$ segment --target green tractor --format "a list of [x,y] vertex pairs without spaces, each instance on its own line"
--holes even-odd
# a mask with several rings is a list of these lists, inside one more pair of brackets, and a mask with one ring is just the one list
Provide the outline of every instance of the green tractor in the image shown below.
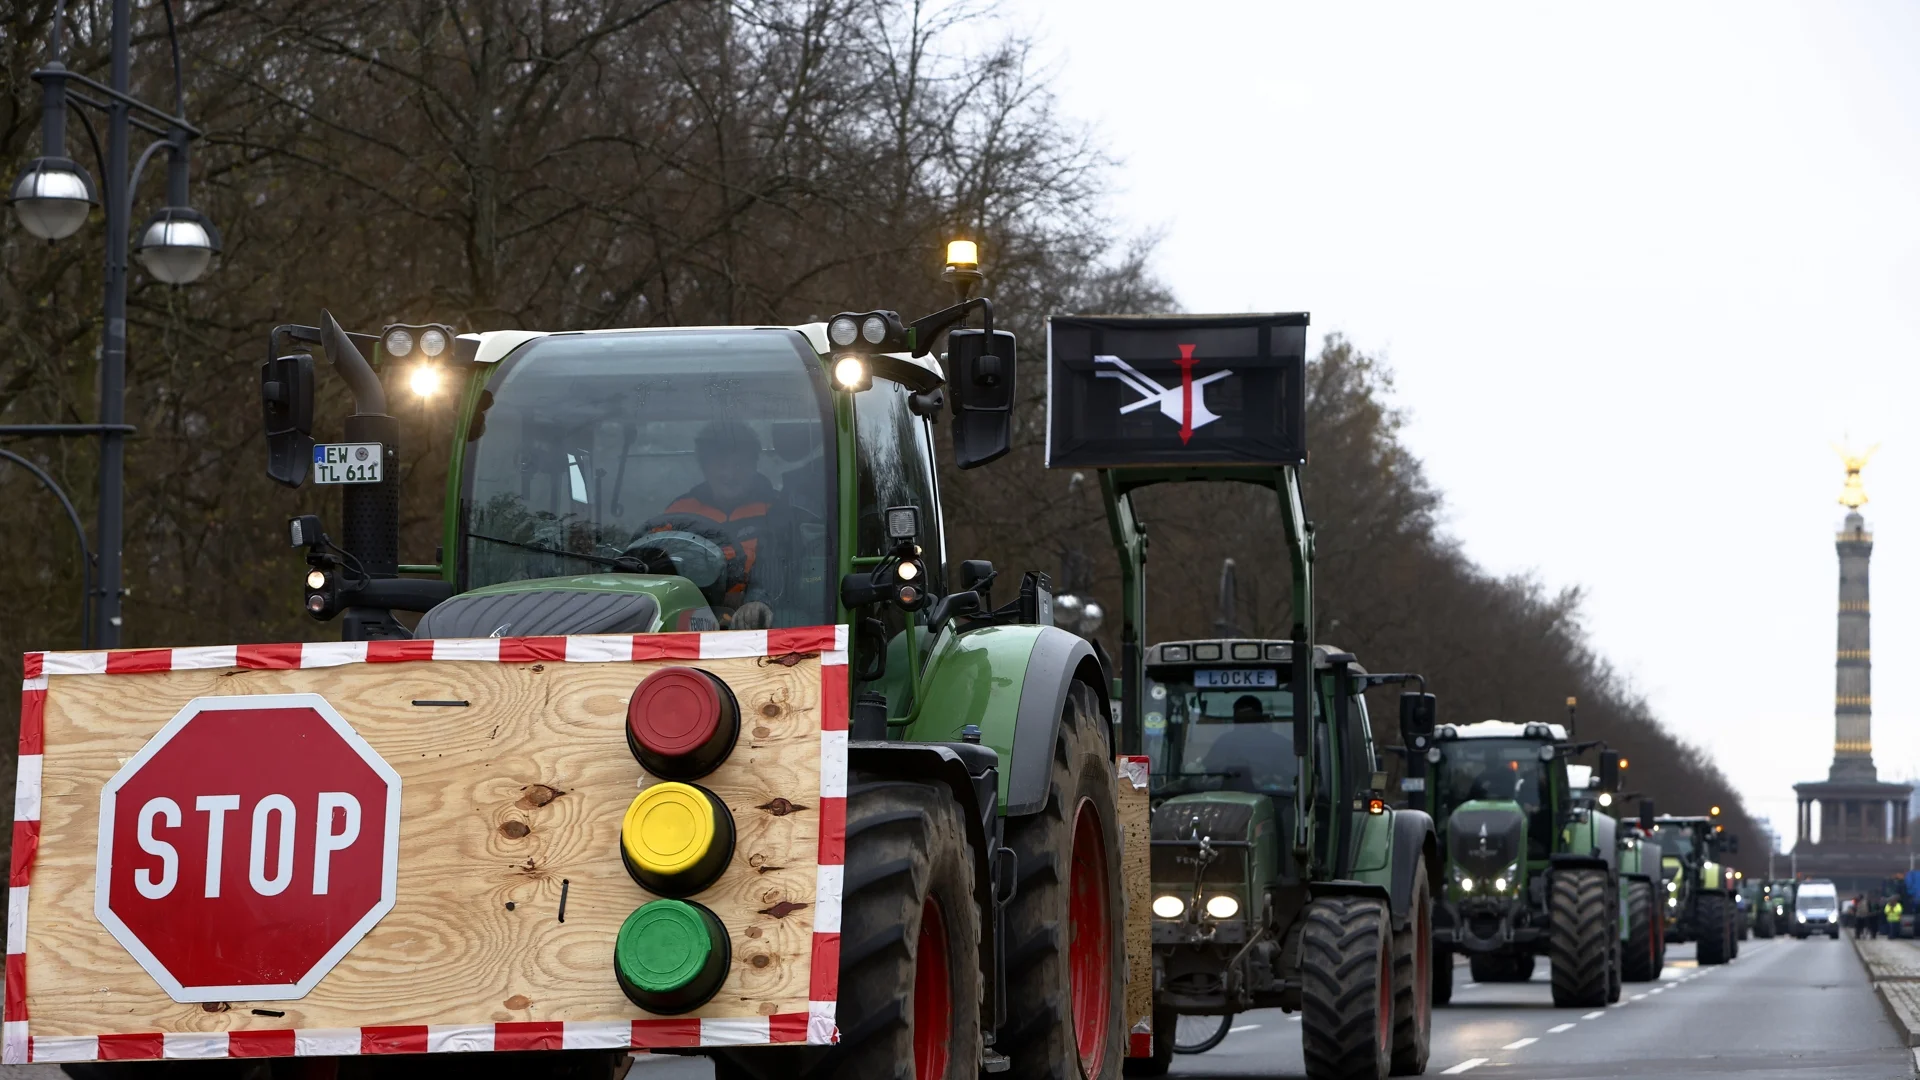
[[[1662,883],[1659,846],[1650,839],[1650,804],[1645,804],[1646,822],[1617,819],[1616,836],[1620,923],[1620,978],[1622,982],[1645,982],[1657,980],[1663,968],[1665,952],[1664,920],[1660,915],[1659,895]],[[1567,768],[1575,809],[1585,808],[1596,813],[1610,809],[1623,795],[1603,786],[1602,777],[1590,766],[1569,764]],[[1623,756],[1613,767],[1617,778],[1628,764]]]
[[1719,862],[1720,857],[1737,852],[1737,838],[1726,832],[1713,815],[1655,817],[1652,832],[1662,851],[1662,868],[1666,891],[1666,931],[1669,942],[1696,942],[1696,959],[1702,965],[1721,965],[1737,957],[1739,945],[1736,923],[1735,884],[1730,870]]
[[[1633,878],[1623,879],[1617,822],[1591,805],[1580,805],[1568,776],[1568,758],[1599,743],[1570,743],[1561,724],[1491,721],[1438,727],[1427,742],[1410,742],[1410,773],[1424,760],[1426,802],[1445,839],[1446,885],[1435,907],[1435,999],[1451,1000],[1452,954],[1463,951],[1476,982],[1511,982],[1531,979],[1537,955],[1551,958],[1553,1000],[1557,1006],[1598,1007],[1618,999],[1623,969],[1623,942],[1637,940],[1631,923]],[[1609,792],[1618,785],[1618,755],[1605,750],[1599,767],[1600,787]]]
[[[1180,1016],[1223,1017],[1246,1009],[1274,1007],[1300,1012],[1307,1076],[1329,1080],[1419,1074],[1428,1061],[1431,1021],[1430,898],[1439,861],[1435,835],[1426,813],[1388,806],[1362,693],[1368,686],[1403,678],[1368,675],[1351,654],[1313,642],[1313,537],[1301,499],[1305,316],[1054,318],[1050,328],[1049,465],[1097,470],[1122,571],[1121,753],[1146,759],[1151,806],[1152,1058],[1128,1062],[1134,1076],[1167,1071]],[[1146,528],[1134,501],[1143,488],[1166,482],[1235,483],[1274,493],[1283,530],[1274,547],[1290,562],[1292,633],[1284,640],[1215,639],[1147,644]],[[1403,708],[1431,712],[1431,699],[1417,694]]]
[[[1090,643],[1051,625],[1049,582],[1031,573],[999,604],[990,563],[949,561],[935,469],[935,420],[949,410],[958,467],[984,466],[1008,451],[1016,360],[1013,335],[995,331],[970,250],[953,249],[948,270],[961,302],[910,324],[891,311],[850,312],[810,325],[462,334],[438,325],[387,326],[378,336],[347,333],[336,321],[276,328],[261,379],[271,477],[295,487],[308,477],[341,486],[344,507],[337,541],[310,515],[293,521],[293,542],[308,549],[306,607],[317,620],[340,618],[346,639],[544,637],[846,626],[850,687],[838,719],[850,729],[837,1002],[824,1003],[834,1045],[711,1049],[720,1076],[893,1076],[910,1063],[916,1077],[1116,1078],[1126,1052],[1124,912],[1107,671]],[[452,446],[440,551],[429,564],[398,559],[402,452],[388,387],[430,394]],[[343,442],[315,444],[313,355],[298,346],[322,349],[354,394]],[[394,613],[422,613],[411,630]]]
[[1754,937],[1769,938],[1790,934],[1794,920],[1793,883],[1791,879],[1771,879],[1751,884],[1755,895]]
[[1666,949],[1665,920],[1661,913],[1664,879],[1659,845],[1651,838],[1652,822],[1649,804],[1643,821],[1622,821],[1618,831],[1619,866],[1622,928],[1621,977],[1624,982],[1657,981],[1664,966]]
[[1775,908],[1776,902],[1773,893],[1775,881],[1752,879],[1741,881],[1739,890],[1751,935],[1756,938],[1767,939],[1776,936],[1777,929]]

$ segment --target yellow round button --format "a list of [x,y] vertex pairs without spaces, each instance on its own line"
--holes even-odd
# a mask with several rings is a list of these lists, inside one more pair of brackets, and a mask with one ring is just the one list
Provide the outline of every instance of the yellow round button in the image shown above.
[[642,871],[650,875],[673,876],[692,870],[708,855],[716,839],[716,814],[713,800],[705,791],[689,784],[667,781],[650,786],[633,799],[623,821],[622,842],[626,857]]

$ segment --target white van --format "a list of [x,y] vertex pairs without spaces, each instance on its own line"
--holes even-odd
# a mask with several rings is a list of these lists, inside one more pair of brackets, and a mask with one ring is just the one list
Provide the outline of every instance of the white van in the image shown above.
[[1792,930],[1794,937],[1803,939],[1814,933],[1824,933],[1831,938],[1839,937],[1838,901],[1835,887],[1832,882],[1824,880],[1800,881],[1795,890],[1795,920]]

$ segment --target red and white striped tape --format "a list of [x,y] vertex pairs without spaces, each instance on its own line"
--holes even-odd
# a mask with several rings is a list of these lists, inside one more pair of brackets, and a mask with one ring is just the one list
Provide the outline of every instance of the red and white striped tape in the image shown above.
[[[847,630],[846,625],[766,630],[634,635],[304,643],[26,654],[10,872],[4,1003],[0,1013],[0,1063],[389,1054],[523,1050],[650,1049],[835,1042],[844,853],[848,723]],[[817,652],[821,658],[821,779],[818,859],[808,1011],[747,1018],[671,1018],[597,1022],[529,1022],[324,1029],[245,1030],[222,1033],[139,1033],[84,1036],[29,1036],[26,1002],[26,925],[30,876],[39,841],[45,702],[49,676],[134,674],[197,669],[294,669],[429,660],[492,662],[618,662],[783,656]]]

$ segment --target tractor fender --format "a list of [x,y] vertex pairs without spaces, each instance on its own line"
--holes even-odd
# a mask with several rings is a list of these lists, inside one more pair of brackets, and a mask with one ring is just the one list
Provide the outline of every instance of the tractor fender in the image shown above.
[[1055,741],[1072,684],[1083,681],[1098,699],[1098,724],[1104,738],[1111,739],[1109,692],[1098,657],[1087,640],[1053,627],[1024,624],[986,627],[941,637],[928,661],[916,718],[903,734],[908,739],[943,743],[959,739],[966,724],[980,727],[981,743],[998,751],[1000,763],[1000,805],[1005,816],[1031,814],[1045,807]]
[[1389,890],[1395,924],[1403,923],[1410,913],[1410,905],[1415,885],[1415,869],[1424,855],[1430,895],[1442,896],[1443,872],[1435,827],[1430,816],[1422,810],[1400,809],[1392,813],[1392,857]]
[[1612,867],[1609,861],[1603,857],[1568,853],[1555,853],[1550,856],[1551,869],[1556,871],[1574,869],[1597,869],[1611,872]]
[[1436,834],[1430,815],[1420,810],[1395,809],[1385,820],[1374,818],[1362,827],[1361,846],[1387,856],[1383,866],[1363,857],[1356,860],[1372,868],[1357,870],[1354,879],[1312,882],[1308,885],[1310,896],[1345,895],[1371,896],[1388,901],[1394,926],[1403,929],[1408,920],[1415,883],[1415,867],[1425,855],[1430,894],[1437,895],[1443,881]]

